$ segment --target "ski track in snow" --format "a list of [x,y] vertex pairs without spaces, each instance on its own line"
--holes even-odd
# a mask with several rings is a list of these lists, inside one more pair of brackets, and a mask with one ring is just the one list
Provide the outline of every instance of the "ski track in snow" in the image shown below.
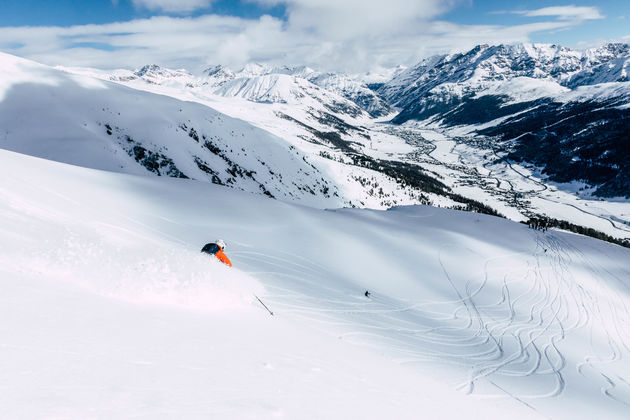
[[[443,244],[440,250],[439,264],[453,291],[453,299],[449,301],[403,301],[380,296],[375,291],[369,299],[357,292],[322,286],[320,279],[330,276],[326,269],[298,256],[257,252],[239,252],[235,255],[245,268],[266,266],[269,270],[249,272],[264,281],[269,292],[266,298],[277,313],[303,318],[339,332],[338,338],[385,352],[400,363],[431,367],[440,364],[456,373],[450,380],[462,391],[487,397],[510,397],[534,410],[540,400],[561,397],[566,391],[567,377],[577,373],[600,387],[602,396],[630,407],[630,370],[626,367],[630,353],[630,310],[625,297],[615,290],[630,290],[629,285],[621,278],[553,232],[536,233],[537,250],[531,255],[517,254],[485,259],[483,276],[461,277],[448,271],[458,263],[449,259],[462,253],[475,253],[469,249],[458,249],[458,253],[445,253],[457,245]],[[588,344],[587,356],[576,364],[568,353],[577,340],[578,345]],[[582,339],[596,331],[605,331],[606,348],[594,348],[594,339]],[[583,287],[574,267],[582,268],[597,285],[591,289]],[[316,285],[327,298],[312,295]],[[612,279],[619,284],[610,287],[604,279]],[[286,287],[286,282],[293,282],[292,290]]]

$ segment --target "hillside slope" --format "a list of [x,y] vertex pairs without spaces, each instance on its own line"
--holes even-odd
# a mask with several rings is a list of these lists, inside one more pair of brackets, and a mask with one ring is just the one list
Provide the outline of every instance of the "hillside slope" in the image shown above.
[[[503,219],[429,207],[404,207],[388,211],[356,210],[323,211],[298,206],[191,180],[134,176],[84,169],[0,150],[0,214],[1,318],[0,350],[3,354],[2,407],[11,417],[168,417],[295,418],[442,418],[516,418],[626,419],[630,400],[630,344],[629,249],[554,231],[543,233]],[[228,269],[198,253],[200,246],[222,236],[235,269]],[[251,294],[257,293],[276,313],[271,318]]]
[[3,130],[0,147],[30,155],[97,169],[138,174],[150,174],[197,179],[289,200],[293,199],[313,205],[335,205],[343,202],[335,193],[336,187],[330,177],[307,162],[305,156],[282,140],[239,120],[233,119],[206,106],[140,91],[89,77],[73,75],[15,57],[2,55],[2,67],[5,73],[0,90],[0,125]]
[[[82,74],[73,74],[2,53],[0,65],[4,75],[0,85],[0,148],[87,167],[127,173],[180,177],[201,180],[271,197],[317,207],[370,206],[378,207],[425,202],[429,200],[417,187],[401,185],[395,177],[382,174],[371,168],[359,167],[340,159],[332,159],[330,153],[339,147],[354,151],[349,141],[334,132],[320,131],[316,121],[312,123],[315,127],[298,122],[292,123],[288,115],[276,116],[281,110],[271,110],[272,125],[282,133],[288,128],[292,135],[280,137],[264,127],[260,128],[240,119],[231,117],[212,108],[213,101],[196,98],[192,92],[176,89],[177,95],[166,96],[167,87],[143,81],[145,86],[156,88],[152,93]],[[330,124],[345,127],[366,142],[360,128],[350,126],[338,118],[320,111],[298,107],[298,112],[309,118],[330,120]],[[161,69],[151,67],[142,70],[144,76],[183,78],[187,77],[184,71],[169,72],[165,77]],[[338,97],[329,93],[320,93],[321,97]],[[315,98],[312,103],[325,109]],[[235,98],[230,103],[240,106]],[[352,103],[354,111],[361,111]]]

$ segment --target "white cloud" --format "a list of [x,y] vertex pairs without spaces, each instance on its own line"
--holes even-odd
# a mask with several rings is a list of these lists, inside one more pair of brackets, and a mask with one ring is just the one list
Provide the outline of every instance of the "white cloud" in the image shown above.
[[[331,0],[282,0],[287,8],[286,20],[266,16],[256,19],[209,15],[192,18],[163,16],[118,23],[65,27],[28,27],[0,28],[0,48],[50,65],[87,66],[104,68],[121,67],[137,67],[150,63],[197,71],[210,64],[225,64],[235,68],[250,60],[275,64],[303,64],[323,70],[360,72],[404,64],[412,64],[422,57],[439,53],[465,50],[481,43],[497,44],[502,43],[528,42],[533,32],[565,30],[578,24],[576,19],[568,20],[559,16],[569,16],[566,6],[562,15],[554,8],[540,9],[531,13],[549,13],[553,18],[540,22],[512,26],[490,25],[462,25],[436,20],[447,8],[456,6],[456,1],[422,0],[394,0],[374,2],[369,6],[362,0],[335,1]],[[254,0],[260,2],[277,3],[281,0]],[[573,10],[573,16],[588,16]]]
[[295,30],[304,31],[334,39],[354,38],[366,34],[399,32],[415,24],[420,24],[449,10],[456,5],[469,0],[390,0],[386,1],[344,0],[252,0],[265,4],[284,4],[288,14],[288,25]]
[[630,43],[630,35],[625,35],[627,36],[623,36],[615,38],[603,38],[603,37],[592,39],[580,41],[577,43],[576,47],[580,49],[584,49],[595,48],[608,43]]
[[159,10],[167,12],[182,13],[190,12],[192,11],[209,7],[213,0],[132,0],[134,6],[144,8],[151,10]]
[[570,6],[561,6],[547,7],[534,10],[518,11],[512,12],[515,13],[530,17],[556,17],[563,20],[574,20],[581,21],[588,20],[603,19],[604,17],[596,7],[591,7],[568,5]]

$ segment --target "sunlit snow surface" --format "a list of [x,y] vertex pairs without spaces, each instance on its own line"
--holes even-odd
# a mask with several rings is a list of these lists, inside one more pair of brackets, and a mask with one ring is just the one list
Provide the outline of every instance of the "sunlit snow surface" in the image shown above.
[[[451,418],[515,418],[626,419],[630,413],[630,250],[583,237],[552,231],[541,233],[507,220],[429,207],[404,207],[387,211],[310,209],[195,181],[132,176],[84,169],[0,150],[0,371],[0,405],[6,418]],[[203,244],[218,237],[226,239],[232,270],[197,252]],[[275,313],[272,318],[252,295],[258,294]]]

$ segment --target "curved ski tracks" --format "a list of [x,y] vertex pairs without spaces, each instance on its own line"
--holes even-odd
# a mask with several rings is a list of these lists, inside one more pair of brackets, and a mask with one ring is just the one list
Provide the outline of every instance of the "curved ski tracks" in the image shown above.
[[[469,276],[454,275],[449,268],[459,263],[453,259],[463,253],[474,255],[473,251],[454,244],[443,244],[438,257],[444,278],[431,280],[448,283],[453,294],[446,300],[407,301],[374,294],[368,300],[350,282],[332,285],[325,280],[331,277],[325,268],[297,255],[284,255],[242,251],[237,255],[246,267],[268,267],[266,271],[250,272],[265,282],[270,293],[267,297],[276,312],[309,319],[344,340],[383,351],[399,362],[434,369],[439,365],[455,375],[449,380],[459,382],[458,388],[468,393],[490,397],[510,397],[534,409],[542,401],[565,396],[568,384],[581,380],[610,402],[630,408],[630,285],[628,272],[613,272],[606,267],[604,255],[598,256],[593,252],[586,253],[552,232],[536,233],[537,248],[532,254],[509,254],[481,261],[477,270],[471,268]],[[581,352],[580,359],[576,360],[575,351]]]

